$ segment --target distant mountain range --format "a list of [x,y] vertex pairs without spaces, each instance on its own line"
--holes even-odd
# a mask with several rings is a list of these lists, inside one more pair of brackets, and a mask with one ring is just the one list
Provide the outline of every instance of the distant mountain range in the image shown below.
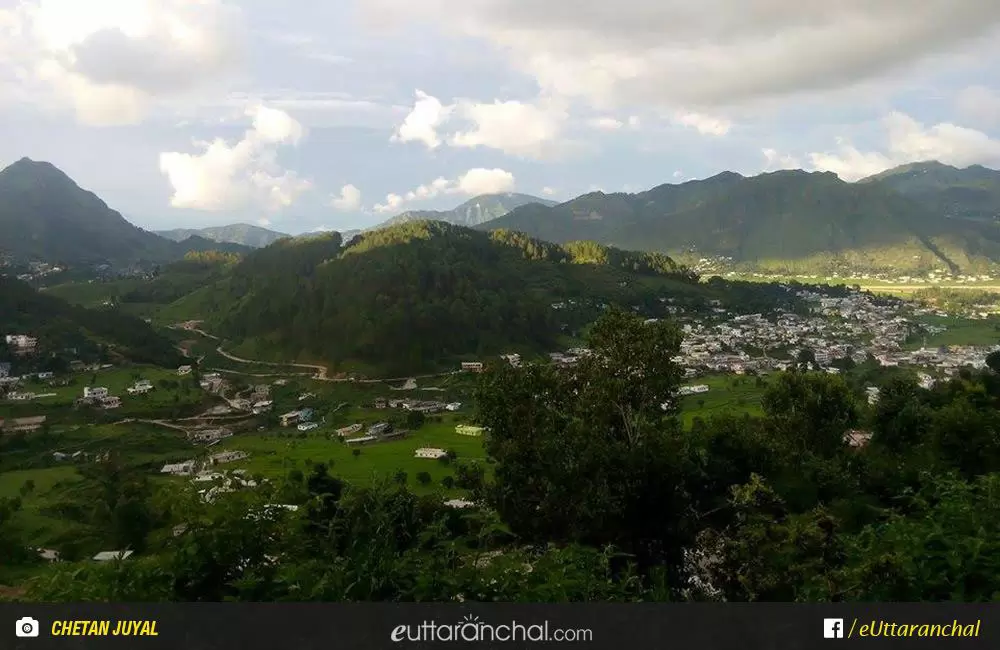
[[960,169],[929,161],[892,170],[858,183],[846,183],[831,173],[783,171],[748,177],[728,171],[704,180],[662,185],[638,194],[593,192],[555,206],[525,205],[476,228],[516,230],[555,243],[587,239],[627,249],[664,252],[688,263],[705,258],[729,258],[736,267],[793,273],[823,271],[924,271],[936,268],[956,270],[983,269],[1000,262],[1000,202],[995,201],[1000,191],[1000,173],[978,166]]
[[[664,253],[691,266],[706,260],[730,268],[796,274],[822,272],[924,272],[934,269],[981,271],[1000,265],[1000,172],[977,165],[960,169],[932,161],[899,167],[855,183],[846,183],[831,173],[783,171],[748,177],[732,172],[680,184],[665,184],[637,194],[592,192],[560,204],[524,194],[489,194],[476,197],[449,211],[407,211],[370,230],[341,232],[345,241],[365,232],[416,221],[436,221],[483,230],[514,230],[556,244],[587,240],[628,250]],[[0,253],[22,258],[74,264],[160,262],[178,259],[190,251],[220,250],[239,254],[276,242],[287,235],[246,224],[196,230],[172,230],[157,234],[137,228],[91,193],[84,190],[51,164],[24,159],[0,172]]]
[[195,229],[178,229],[159,231],[154,232],[158,235],[174,241],[181,242],[193,236],[198,236],[210,241],[222,243],[232,243],[252,248],[261,248],[291,235],[244,223],[238,223],[224,226]]
[[525,194],[511,193],[481,194],[452,209],[444,211],[420,210],[404,212],[380,224],[377,228],[413,221],[431,220],[444,222],[460,226],[471,227],[486,223],[503,216],[515,209],[524,206],[534,204],[546,207],[555,206],[556,202]]
[[227,252],[244,252],[249,249],[230,244],[223,246],[200,237],[189,238],[181,242],[171,241],[133,225],[94,194],[81,188],[63,172],[49,163],[24,158],[0,171],[0,252],[17,260],[40,260],[80,265],[97,264],[127,265],[138,263],[157,263],[181,258],[188,252],[221,249]]

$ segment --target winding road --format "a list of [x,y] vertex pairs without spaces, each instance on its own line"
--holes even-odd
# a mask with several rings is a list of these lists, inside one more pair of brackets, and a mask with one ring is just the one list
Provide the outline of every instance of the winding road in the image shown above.
[[[327,366],[289,362],[285,363],[272,362],[243,358],[232,354],[224,350],[221,345],[216,347],[216,352],[227,359],[239,363],[279,367],[305,368],[315,372],[310,377],[315,380],[332,382],[379,383],[434,378],[460,374],[460,370],[441,373],[392,378],[374,379],[356,379],[340,377],[329,377]],[[175,329],[181,329],[197,333],[207,338],[217,341],[222,341],[219,337],[209,333],[197,327],[202,321],[189,321],[168,327]],[[289,376],[290,373],[277,373],[273,375],[249,375],[252,376]]]

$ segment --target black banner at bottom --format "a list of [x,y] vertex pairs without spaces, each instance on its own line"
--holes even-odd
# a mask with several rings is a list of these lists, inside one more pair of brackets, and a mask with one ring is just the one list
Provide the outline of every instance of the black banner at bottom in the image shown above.
[[556,605],[538,604],[204,604],[108,604],[102,605],[0,604],[0,647],[29,650],[109,648],[191,650],[325,650],[412,649],[438,647],[528,648],[538,646],[624,650],[682,649],[799,650],[828,646],[832,648],[998,648],[1000,605],[920,604],[806,605],[784,604],[595,604]]

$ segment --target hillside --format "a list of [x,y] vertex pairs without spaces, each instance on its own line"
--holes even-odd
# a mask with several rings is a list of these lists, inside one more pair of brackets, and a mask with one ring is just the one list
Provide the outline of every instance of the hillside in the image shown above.
[[760,310],[788,297],[774,288],[698,283],[697,278],[664,255],[625,252],[586,242],[557,246],[505,230],[488,234],[440,222],[410,222],[362,234],[345,246],[337,233],[280,242],[241,259],[228,277],[194,292],[166,309],[175,319],[198,318],[250,357],[332,363],[339,370],[359,367],[387,373],[446,367],[456,358],[516,351],[531,353],[556,349],[560,336],[577,334],[600,313],[602,304],[631,305],[651,314],[665,314],[664,299],[704,309],[711,298],[729,301],[743,310]]
[[175,255],[180,254],[186,255],[190,253],[203,253],[213,251],[230,254],[241,255],[251,252],[255,247],[229,242],[216,241],[208,239],[199,235],[193,235],[177,242],[178,246],[175,249]]
[[993,221],[1000,218],[1000,171],[976,165],[961,169],[934,161],[929,161],[897,167],[865,179],[860,182],[882,186],[903,194],[934,210],[945,218],[985,220]]
[[203,228],[199,229],[177,229],[154,232],[158,235],[176,242],[181,242],[191,237],[199,237],[212,242],[237,244],[249,248],[261,248],[289,235],[249,224],[241,223],[224,226]]
[[[106,360],[120,358],[170,367],[178,365],[181,358],[171,342],[159,334],[147,323],[113,309],[89,309],[68,303],[56,297],[40,293],[25,283],[0,275],[0,321],[3,325],[3,334],[12,333],[28,334],[39,339],[39,347],[51,353],[73,350],[64,355],[56,355],[59,359]],[[43,365],[50,363],[48,354],[35,361]]]
[[249,248],[237,248],[232,244],[222,246],[201,237],[175,242],[134,226],[93,193],[85,190],[52,164],[24,158],[0,171],[0,256],[7,255],[16,261],[43,261],[78,266],[105,264],[121,267],[137,264],[147,265],[179,259],[188,253],[222,248],[227,252],[246,252]]
[[638,194],[590,193],[554,207],[524,206],[478,229],[509,228],[558,243],[587,238],[622,248],[663,252],[685,260],[729,257],[736,268],[794,273],[815,272],[924,271],[935,269],[965,270],[986,268],[1000,261],[1000,228],[993,224],[946,218],[939,207],[927,205],[880,183],[846,183],[833,174],[783,171],[746,178],[729,171],[708,179],[658,187]]
[[515,193],[484,194],[475,197],[451,210],[443,211],[408,211],[396,216],[377,226],[378,228],[413,221],[427,220],[444,222],[467,227],[476,226],[496,219],[519,207],[535,204],[547,207],[556,205],[556,202],[529,195]]

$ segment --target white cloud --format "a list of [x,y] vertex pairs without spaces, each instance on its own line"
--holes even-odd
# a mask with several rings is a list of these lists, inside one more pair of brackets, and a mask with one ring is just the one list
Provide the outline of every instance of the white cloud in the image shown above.
[[342,187],[339,195],[335,196],[331,201],[331,206],[337,210],[346,212],[360,210],[362,202],[361,191],[355,186],[351,184],[347,184]]
[[239,141],[231,145],[221,138],[209,142],[194,142],[202,149],[201,153],[164,152],[160,154],[160,169],[166,176],[173,189],[171,203],[172,207],[211,211],[221,211],[253,206],[272,211],[279,210],[294,203],[300,195],[311,187],[311,182],[298,177],[295,172],[282,169],[276,160],[278,146],[297,144],[305,134],[302,126],[283,111],[259,106],[247,109],[246,114],[253,118],[252,126]]
[[732,123],[726,119],[714,117],[698,113],[682,113],[675,116],[675,121],[682,125],[696,129],[699,132],[706,135],[721,136],[726,135],[732,127]]
[[266,227],[271,225],[272,221],[266,218],[260,218],[257,220],[257,224],[262,227]]
[[886,152],[862,152],[845,139],[838,140],[838,149],[833,152],[816,152],[809,155],[814,169],[835,172],[845,180],[856,180],[902,164],[932,160],[959,167],[965,167],[973,164],[1000,165],[1000,140],[994,140],[983,132],[949,123],[942,123],[927,127],[905,114],[894,112],[882,120],[887,132]]
[[760,151],[765,159],[765,171],[774,171],[786,169],[801,169],[803,166],[800,160],[792,155],[780,153],[772,148],[765,148]]
[[971,86],[960,92],[956,99],[956,107],[961,115],[976,124],[986,127],[1000,125],[1000,92],[983,86]]
[[[401,142],[421,142],[430,149],[435,149],[445,142],[452,147],[463,148],[488,147],[516,156],[539,158],[552,154],[557,149],[557,141],[569,116],[565,107],[558,103],[547,101],[534,104],[513,100],[482,103],[462,98],[447,106],[436,98],[418,90],[416,103],[391,140]],[[451,127],[449,136],[442,136],[440,132],[447,126]],[[464,123],[462,127],[455,125],[456,121]]]
[[418,187],[402,195],[395,193],[388,194],[383,202],[374,206],[373,210],[377,213],[385,213],[398,211],[406,204],[435,198],[439,196],[459,194],[469,196],[507,192],[513,190],[515,183],[514,175],[503,169],[474,168],[467,171],[456,179],[448,179],[441,177],[429,183]]
[[638,129],[641,125],[641,119],[637,116],[633,115],[628,118],[628,126],[633,129]]
[[624,125],[624,123],[613,117],[603,117],[590,120],[589,123],[594,129],[612,131],[621,129]]
[[829,3],[788,0],[708,0],[696,3],[689,0],[620,0],[616,2],[581,2],[577,0],[470,0],[460,3],[447,0],[367,0],[362,7],[371,15],[403,25],[415,20],[438,23],[442,31],[487,39],[507,54],[513,66],[533,76],[545,93],[584,98],[603,106],[644,103],[672,109],[681,106],[716,106],[804,91],[844,88],[989,34],[1000,24],[1000,4],[993,0],[925,0],[916,4],[911,0],[845,0]]
[[0,72],[13,70],[21,83],[22,99],[47,107],[69,106],[81,122],[92,125],[132,124],[141,120],[156,101],[172,96],[190,98],[192,93],[216,91],[219,81],[231,73],[242,60],[243,23],[240,9],[221,0],[104,0],[92,4],[69,0],[25,0],[0,21]]
[[445,106],[436,98],[417,89],[416,94],[417,99],[411,111],[391,139],[398,142],[421,142],[431,149],[437,148],[442,142],[436,130],[447,121],[453,109],[453,106]]
[[557,192],[558,191],[553,188],[547,186],[542,188],[541,193],[546,196],[554,196]]

